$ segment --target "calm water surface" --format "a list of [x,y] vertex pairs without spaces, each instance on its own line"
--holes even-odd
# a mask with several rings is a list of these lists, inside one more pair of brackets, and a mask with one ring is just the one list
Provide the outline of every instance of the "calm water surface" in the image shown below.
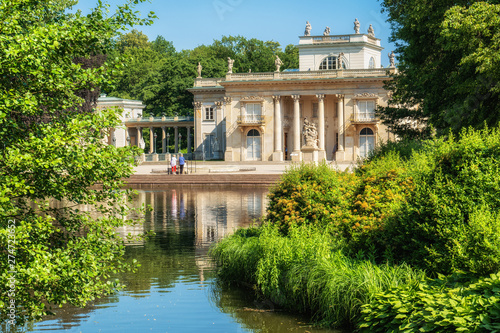
[[170,187],[159,190],[140,191],[132,205],[139,206],[143,204],[149,205],[154,209],[145,216],[145,224],[119,231],[123,234],[137,234],[151,230],[157,234],[146,241],[137,241],[127,246],[127,258],[136,258],[142,265],[136,273],[121,274],[117,277],[127,285],[125,289],[111,296],[100,299],[83,309],[66,307],[57,311],[56,315],[34,325],[31,331],[36,332],[62,331],[75,332],[271,332],[317,332],[328,333],[340,331],[314,329],[306,323],[306,319],[276,309],[268,302],[258,299],[248,290],[223,288],[216,284],[213,264],[207,256],[209,245],[232,232],[237,228],[248,226],[264,214],[267,203],[267,188],[197,187],[189,188]]

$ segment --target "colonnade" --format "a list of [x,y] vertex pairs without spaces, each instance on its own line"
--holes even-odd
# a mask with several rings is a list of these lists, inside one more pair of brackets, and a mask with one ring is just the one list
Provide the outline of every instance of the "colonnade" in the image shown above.
[[[167,131],[167,126],[149,126],[150,144],[150,153],[158,153],[155,148],[156,147],[157,137],[154,132],[154,128],[162,128],[161,136],[162,148],[161,154],[171,153],[166,149],[169,144],[170,135]],[[179,126],[174,126],[174,132],[173,139],[175,143],[174,153],[178,153],[181,148],[180,145],[180,139],[182,138],[182,134],[179,133]],[[191,153],[191,126],[186,126],[187,132],[187,150],[188,154]],[[143,127],[137,125],[137,146],[140,146],[140,144],[143,140],[142,131]],[[129,141],[129,139],[126,140]]]

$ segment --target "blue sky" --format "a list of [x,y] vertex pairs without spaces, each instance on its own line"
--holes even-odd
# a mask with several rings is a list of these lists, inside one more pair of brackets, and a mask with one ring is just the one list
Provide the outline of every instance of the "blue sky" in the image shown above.
[[[154,11],[158,17],[152,26],[140,26],[135,28],[146,34],[152,40],[161,35],[167,40],[172,41],[177,50],[192,49],[199,45],[212,43],[214,39],[219,39],[223,36],[240,35],[249,38],[255,38],[266,41],[271,40],[278,42],[283,47],[289,44],[298,44],[298,36],[303,35],[305,26],[308,20],[312,26],[311,35],[322,35],[326,26],[330,27],[331,35],[354,33],[353,26],[354,19],[358,18],[361,25],[361,32],[366,32],[371,23],[374,28],[376,37],[381,39],[381,43],[384,48],[382,55],[382,65],[387,66],[389,62],[387,54],[394,49],[394,45],[389,43],[390,26],[386,21],[386,15],[381,13],[380,2],[376,0],[326,1],[320,1],[290,0],[286,1],[252,0],[186,0],[175,1],[165,0],[151,0],[136,7],[145,17],[149,11]],[[96,4],[98,0],[81,0],[75,8],[80,9],[84,12]],[[114,8],[117,4],[121,4],[125,0],[102,0],[108,3]]]

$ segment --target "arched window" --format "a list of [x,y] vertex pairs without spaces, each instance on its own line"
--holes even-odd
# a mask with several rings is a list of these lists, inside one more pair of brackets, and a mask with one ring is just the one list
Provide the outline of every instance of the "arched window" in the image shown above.
[[368,128],[363,128],[360,133],[360,135],[374,135],[374,133],[372,129]]
[[375,142],[375,138],[373,130],[369,128],[364,128],[360,131],[360,135],[359,156],[362,158],[366,158],[370,152],[374,149]]
[[375,68],[375,61],[374,57],[371,57],[369,61],[369,68],[371,69]]
[[[319,70],[331,70],[338,69],[338,57],[336,56],[328,56],[322,61],[319,67]],[[342,61],[342,67],[343,69],[347,69],[347,65],[346,60],[343,56]]]
[[259,131],[255,129],[251,129],[247,134],[247,160],[260,160],[261,156],[261,139]]
[[253,129],[249,131],[247,135],[247,136],[251,137],[255,136],[259,136],[260,138],[260,133],[255,129]]
[[337,57],[335,56],[328,56],[328,57],[324,59],[321,63],[319,67],[319,70],[332,70],[337,69]]

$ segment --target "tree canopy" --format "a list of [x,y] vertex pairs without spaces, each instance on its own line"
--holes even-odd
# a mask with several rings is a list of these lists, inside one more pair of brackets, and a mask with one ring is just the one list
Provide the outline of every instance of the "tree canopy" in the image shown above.
[[159,36],[153,42],[149,42],[146,36],[137,30],[133,31],[119,38],[116,44],[116,51],[128,59],[127,63],[120,81],[114,90],[110,91],[108,95],[117,97],[142,100],[146,105],[145,111],[156,116],[164,113],[168,116],[179,115],[188,115],[192,113],[193,95],[186,90],[192,87],[196,76],[198,62],[203,66],[202,77],[224,77],[227,72],[227,57],[235,60],[233,70],[237,72],[263,72],[275,70],[274,60],[277,54],[283,62],[282,69],[293,68],[298,68],[298,49],[292,45],[287,45],[283,51],[279,43],[272,41],[263,41],[256,39],[250,39],[240,36],[225,36],[209,45],[201,45],[191,50],[176,51],[172,43]]
[[498,14],[500,8],[497,1],[459,1],[441,0],[430,2],[423,0],[402,1],[398,0],[384,0],[382,4],[392,28],[391,40],[396,43],[399,73],[386,85],[392,93],[388,107],[378,109],[381,117],[398,135],[412,137],[429,135],[432,127],[440,134],[445,134],[451,131],[457,133],[461,128],[471,126],[477,128],[496,125],[500,120],[499,81],[500,77],[499,66],[500,28]]
[[28,319],[37,318],[51,310],[48,305],[61,305],[67,303],[82,306],[87,302],[116,288],[118,284],[108,279],[113,272],[131,268],[123,262],[123,240],[116,235],[115,227],[125,223],[128,211],[124,203],[128,193],[120,191],[121,179],[132,174],[134,148],[117,148],[104,142],[109,130],[119,124],[118,110],[94,110],[100,88],[112,89],[114,78],[120,73],[121,60],[110,56],[117,33],[128,26],[150,23],[154,16],[151,12],[147,19],[138,19],[133,7],[142,0],[132,0],[118,7],[113,15],[107,16],[108,5],[100,2],[86,15],[66,11],[77,1],[3,0],[0,4],[0,134],[0,239],[2,258],[0,262],[0,316],[11,325],[19,325]]

